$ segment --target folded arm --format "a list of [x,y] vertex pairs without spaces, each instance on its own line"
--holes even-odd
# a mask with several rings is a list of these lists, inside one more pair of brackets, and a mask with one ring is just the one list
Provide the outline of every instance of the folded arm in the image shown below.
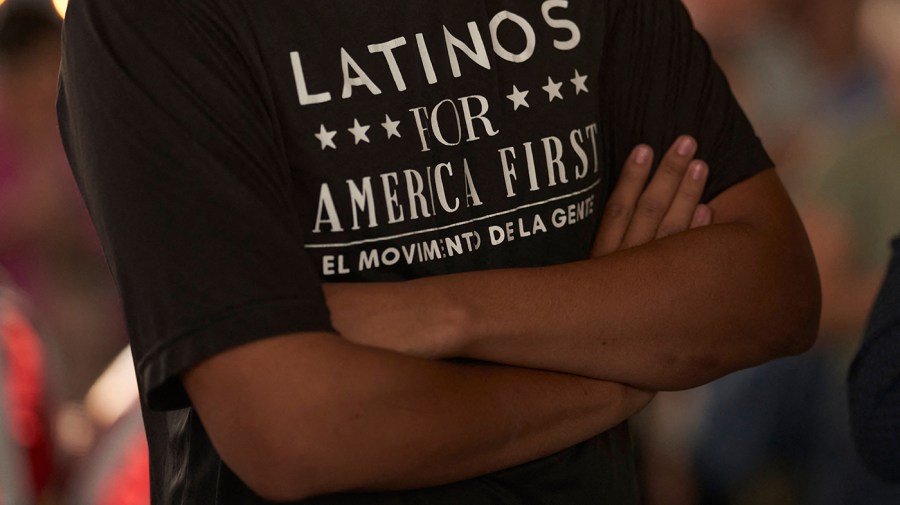
[[[559,335],[560,329],[549,330],[541,309],[509,310],[501,299],[512,291],[533,287],[556,277],[559,284],[547,283],[541,303],[577,305],[585,293],[565,287],[577,273],[553,269],[487,272],[489,285],[472,285],[487,278],[464,275],[396,285],[356,286],[342,293],[356,297],[349,306],[380,314],[386,304],[398,304],[378,321],[358,311],[353,320],[364,328],[354,336],[311,333],[268,339],[227,351],[200,364],[183,376],[184,384],[216,448],[232,469],[255,491],[270,499],[294,499],[340,491],[409,489],[449,483],[527,462],[563,449],[619,424],[645,406],[653,394],[618,384],[570,374],[508,366],[459,364],[431,360],[351,342],[393,334],[393,342],[408,341],[415,334],[430,336],[431,342],[445,345],[464,335],[459,328],[514,336],[482,348],[473,346],[470,355],[538,368],[557,368],[584,375],[577,363],[594,363],[594,359],[572,360],[586,342],[577,336],[562,346],[528,334]],[[696,204],[705,181],[705,165],[687,162],[687,157],[667,175],[665,170],[644,189],[650,162],[628,164],[612,198],[619,211],[606,213],[594,252],[599,255],[622,250],[689,228],[708,225],[712,209]],[[334,316],[346,324],[351,312],[344,310]],[[663,208],[663,213],[647,213],[646,206]],[[547,352],[538,362],[527,357]],[[465,336],[476,345],[475,331]],[[460,355],[448,348],[439,354]],[[479,297],[465,297],[477,288]],[[474,299],[477,305],[467,305],[466,298]]]
[[505,366],[452,364],[422,359],[356,345],[332,334],[306,333],[268,339],[228,351],[202,363],[183,376],[185,386],[218,452],[239,477],[261,496],[276,500],[294,500],[332,492],[410,489],[445,484],[485,474],[547,456],[610,429],[643,408],[653,395],[617,384],[568,375]]
[[[606,255],[579,262],[549,267],[485,271],[416,280],[403,283],[328,287],[329,304],[340,332],[362,343],[423,355],[469,357],[500,363],[558,371],[626,383],[652,390],[670,390],[694,387],[741,368],[807,349],[816,336],[820,301],[818,276],[802,225],[774,170],[765,171],[727,190],[710,203],[715,224],[649,242],[634,237],[647,232],[633,222],[643,219],[657,223],[668,204],[643,196],[616,248],[597,243]],[[678,181],[687,169],[690,157],[669,153],[660,174]]]
[[[556,452],[621,423],[648,403],[653,394],[618,384],[571,375],[508,366],[444,363],[358,345],[336,335],[306,333],[265,340],[228,351],[198,365],[183,376],[185,386],[220,454],[245,482],[264,497],[289,499],[340,491],[406,489],[448,483],[502,469]],[[641,220],[611,221],[598,238],[598,251],[649,239],[643,229],[678,229],[709,224],[709,208],[696,205],[706,179],[687,179],[681,184],[659,187],[657,176],[646,194],[658,193],[668,210],[660,219]],[[615,191],[624,217],[633,213],[649,172],[649,158],[642,164],[628,164],[625,177]],[[369,328],[361,333],[383,334],[392,330]]]

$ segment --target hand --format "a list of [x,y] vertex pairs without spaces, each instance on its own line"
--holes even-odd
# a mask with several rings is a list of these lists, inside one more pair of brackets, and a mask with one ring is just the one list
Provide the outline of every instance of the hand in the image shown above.
[[622,169],[621,175],[604,211],[592,252],[594,258],[620,250],[626,249],[687,230],[707,225],[712,222],[712,210],[700,202],[709,172],[708,166],[703,161],[692,159],[697,149],[696,141],[688,136],[681,136],[672,146],[662,160],[659,168],[645,190],[645,184],[652,168],[653,152],[649,146],[643,145],[636,147]]
[[[697,143],[689,137],[681,137],[663,159],[660,168],[648,186],[644,188],[652,166],[653,152],[648,146],[638,146],[627,161],[602,217],[592,256],[599,256],[641,244],[711,222],[712,212],[707,206],[699,204],[708,173],[707,164],[692,159]],[[325,284],[324,289],[335,329],[347,340],[360,344],[427,358],[436,358],[454,355],[452,343],[457,340],[453,330],[463,323],[463,316],[436,309],[453,306],[439,299],[422,300],[423,294],[408,283],[394,283],[389,285],[377,284]],[[427,311],[417,310],[412,306],[435,308]],[[426,290],[437,297],[441,290]],[[414,304],[404,303],[403,300],[416,300]]]

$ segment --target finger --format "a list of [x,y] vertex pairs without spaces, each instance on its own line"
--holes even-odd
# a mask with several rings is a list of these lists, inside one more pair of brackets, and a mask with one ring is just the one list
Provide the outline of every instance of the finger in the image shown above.
[[617,251],[621,244],[633,215],[636,204],[646,184],[652,165],[653,151],[649,146],[639,145],[633,151],[624,165],[618,181],[605,207],[591,256],[597,257]]
[[712,208],[704,204],[701,204],[696,208],[690,228],[692,229],[710,225],[713,221],[713,213]]
[[656,237],[657,231],[673,200],[683,179],[688,166],[696,151],[697,147],[696,141],[690,136],[681,136],[672,146],[661,161],[660,165],[647,188],[643,193],[640,198],[622,243],[622,247],[628,248],[643,244],[652,240]]
[[694,160],[690,165],[669,208],[658,229],[656,238],[662,238],[688,230],[692,223],[706,184],[708,173],[708,168],[705,162]]

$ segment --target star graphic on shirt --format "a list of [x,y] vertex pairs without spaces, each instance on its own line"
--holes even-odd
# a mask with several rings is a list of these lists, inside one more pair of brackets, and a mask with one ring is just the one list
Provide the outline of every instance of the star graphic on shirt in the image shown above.
[[385,115],[385,122],[381,124],[387,133],[387,138],[390,139],[395,136],[399,138],[403,138],[399,132],[400,121],[395,121],[391,119],[389,115]]
[[561,101],[563,98],[561,91],[562,82],[557,83],[553,81],[551,77],[548,77],[548,85],[541,88],[548,93],[550,103],[555,100],[553,99],[559,98]]
[[576,69],[574,78],[570,80],[576,88],[576,95],[580,94],[583,90],[585,93],[589,93],[589,90],[586,85],[587,76],[583,75],[580,75],[579,71]]
[[508,99],[512,101],[514,106],[514,110],[518,110],[519,106],[530,108],[530,106],[526,100],[526,98],[530,91],[521,91],[514,85],[513,89],[513,93],[507,96]]
[[358,120],[359,119],[354,119],[354,127],[347,130],[354,135],[356,145],[363,141],[369,143],[370,141],[367,135],[368,130],[370,129],[370,125],[361,125]]
[[337,149],[337,148],[334,142],[334,138],[338,131],[329,131],[323,123],[320,128],[320,132],[314,135],[321,143],[322,151],[329,147],[333,149]]

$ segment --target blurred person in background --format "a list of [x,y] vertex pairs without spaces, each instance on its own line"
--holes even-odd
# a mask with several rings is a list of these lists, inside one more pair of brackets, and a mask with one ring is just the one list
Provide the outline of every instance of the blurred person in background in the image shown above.
[[872,473],[887,482],[900,483],[900,235],[893,242],[893,260],[872,314],[863,345],[855,359],[848,378],[850,411],[854,437],[859,453]]
[[823,342],[837,347],[844,356],[851,354],[858,344],[868,314],[889,259],[889,249],[885,246],[900,227],[900,172],[900,114],[897,107],[900,97],[897,67],[900,63],[896,35],[900,25],[886,2],[863,0],[858,15],[845,22],[857,29],[857,45],[860,52],[855,65],[845,64],[845,68],[857,68],[844,92],[835,96],[831,110],[838,111],[829,118],[815,117],[815,126],[810,128],[818,137],[813,162],[801,170],[794,192],[811,234],[823,280]]
[[[900,504],[900,489],[877,482],[865,472],[851,445],[843,383],[845,370],[862,334],[864,321],[887,263],[886,241],[900,226],[900,173],[897,169],[900,144],[884,90],[896,91],[871,62],[870,44],[860,44],[878,34],[896,33],[898,29],[857,24],[858,1],[752,0],[733,2],[698,0],[687,2],[732,80],[736,93],[771,145],[780,146],[773,154],[803,213],[820,266],[823,289],[823,321],[820,342],[810,355],[785,359],[729,376],[692,395],[674,398],[664,413],[652,417],[648,444],[660,452],[659,438],[671,446],[667,465],[659,465],[660,456],[651,450],[649,482],[657,487],[655,503],[753,504]],[[702,405],[703,416],[678,414],[672,424],[670,414],[686,407]],[[691,447],[696,447],[696,468],[689,465]],[[668,486],[678,491],[679,501],[671,501]],[[659,397],[654,407],[666,407],[666,397]],[[896,56],[897,49],[880,50]]]
[[[849,401],[854,437],[859,451],[871,472],[886,481],[900,482],[900,235],[893,242],[893,259],[870,318],[863,345],[857,355],[849,374]],[[900,172],[900,94],[900,0],[866,0],[863,5],[861,23],[865,43],[870,49],[885,76],[889,114],[893,120],[884,125],[880,136],[874,135],[873,141],[894,147],[893,157],[884,163],[893,165],[894,174]]]

